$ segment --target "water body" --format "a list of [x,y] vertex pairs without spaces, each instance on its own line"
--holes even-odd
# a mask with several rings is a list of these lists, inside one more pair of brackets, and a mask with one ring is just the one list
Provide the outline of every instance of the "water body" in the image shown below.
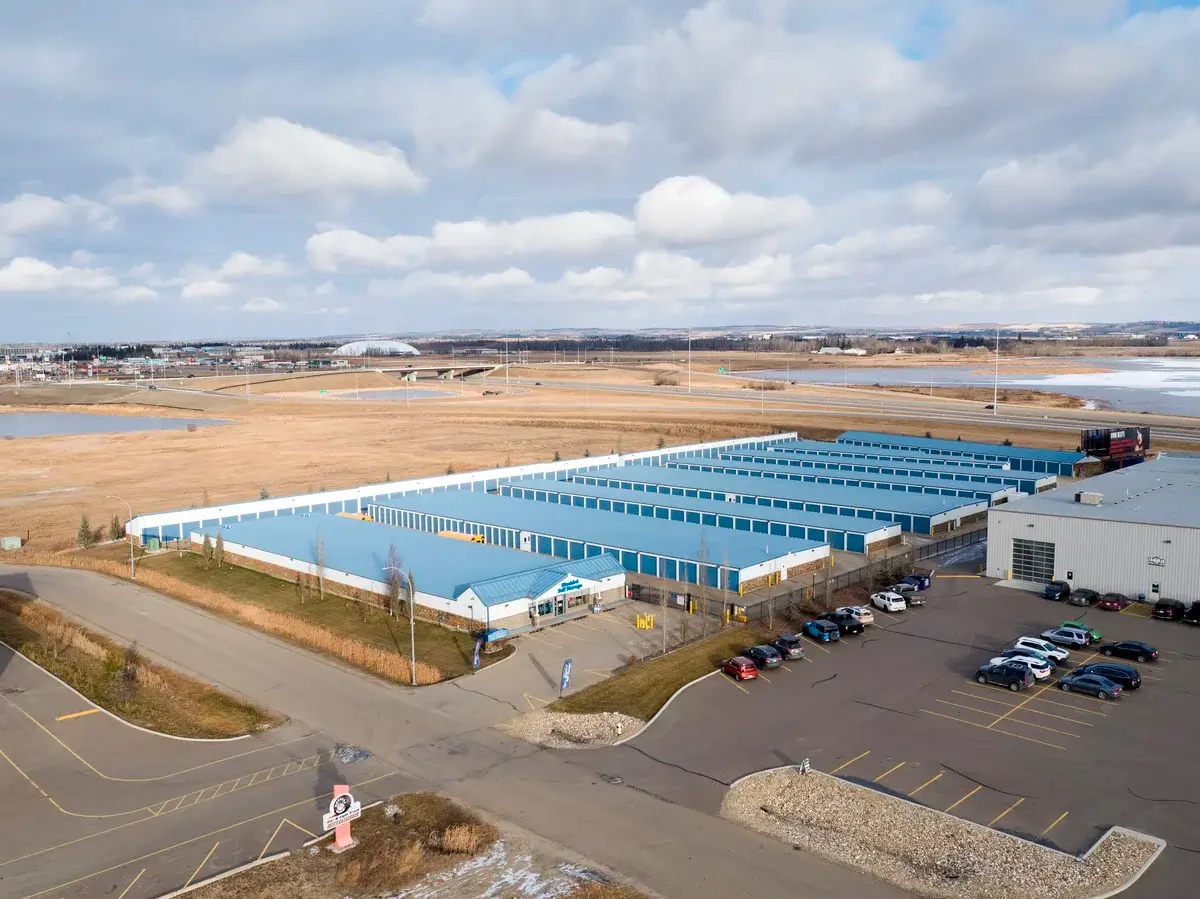
[[120,416],[97,414],[45,412],[0,413],[0,438],[31,438],[36,437],[161,431],[185,429],[192,425],[199,427],[233,423],[227,420],[207,419],[187,419],[141,416]]
[[339,395],[341,399],[382,400],[422,399],[455,396],[453,392],[424,388],[411,388],[409,389],[362,390],[356,395],[352,393]]
[[[1000,386],[1038,390],[1078,397],[1101,408],[1132,412],[1145,412],[1200,417],[1200,358],[1089,358],[1079,357],[1069,361],[1111,370],[1099,373],[1030,374],[1000,371]],[[739,374],[804,383],[839,385],[929,386],[938,387],[991,387],[995,381],[986,361],[970,366],[937,366],[894,368],[834,368],[811,370],[743,372]]]

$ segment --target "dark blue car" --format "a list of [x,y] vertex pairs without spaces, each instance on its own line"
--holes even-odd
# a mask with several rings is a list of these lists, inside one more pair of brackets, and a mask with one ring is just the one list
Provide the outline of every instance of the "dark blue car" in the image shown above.
[[931,577],[929,573],[923,572],[916,572],[902,578],[901,582],[911,583],[919,590],[923,591],[929,589],[931,585]]
[[810,620],[803,625],[803,631],[805,635],[818,642],[840,641],[840,630],[837,625],[830,621],[824,620]]

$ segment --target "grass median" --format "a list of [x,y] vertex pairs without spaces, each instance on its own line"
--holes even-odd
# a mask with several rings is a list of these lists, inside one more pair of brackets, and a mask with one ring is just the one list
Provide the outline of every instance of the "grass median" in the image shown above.
[[679,688],[717,668],[721,661],[767,639],[766,634],[750,627],[738,627],[718,634],[648,662],[638,663],[618,674],[557,701],[548,708],[553,711],[580,713],[618,712],[648,721]]
[[252,704],[230,696],[213,687],[164,666],[150,663],[132,647],[123,647],[106,638],[74,624],[51,608],[13,593],[0,591],[0,640],[79,691],[91,701],[130,722],[163,733],[184,737],[225,738],[260,731],[280,724],[283,719]]

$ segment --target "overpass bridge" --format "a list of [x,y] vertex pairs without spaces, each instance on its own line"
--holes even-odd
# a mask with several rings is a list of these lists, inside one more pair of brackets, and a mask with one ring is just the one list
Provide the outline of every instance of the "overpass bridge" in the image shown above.
[[415,381],[422,377],[432,377],[445,380],[491,374],[501,368],[501,364],[477,363],[446,364],[395,366],[372,366],[369,370],[397,377],[405,381]]

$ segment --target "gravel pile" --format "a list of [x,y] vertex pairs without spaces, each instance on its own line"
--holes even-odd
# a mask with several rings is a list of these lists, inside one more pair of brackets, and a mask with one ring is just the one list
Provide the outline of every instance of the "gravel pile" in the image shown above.
[[805,775],[791,769],[760,774],[744,780],[727,793],[721,815],[767,835],[864,872],[916,894],[957,899],[1084,899],[1118,888],[1127,882],[1155,852],[1155,844],[1119,832],[1111,834],[1083,860],[1040,846],[816,772]]
[[581,714],[541,711],[534,711],[509,720],[497,725],[510,734],[533,744],[556,749],[587,748],[611,745],[618,740],[633,735],[645,725],[645,721],[618,713]]

